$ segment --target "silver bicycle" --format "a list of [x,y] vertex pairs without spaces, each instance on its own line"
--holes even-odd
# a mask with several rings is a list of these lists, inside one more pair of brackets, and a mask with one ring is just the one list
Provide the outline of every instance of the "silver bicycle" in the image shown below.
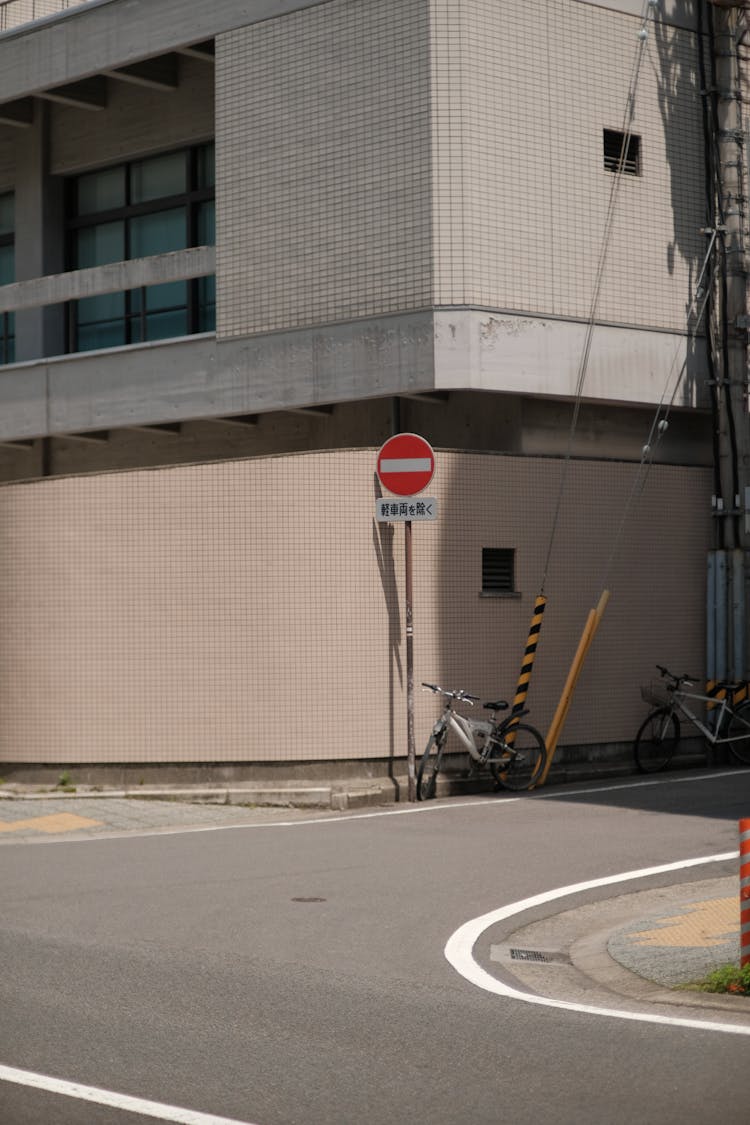
[[[737,761],[750,766],[750,701],[743,701],[736,707],[729,701],[739,689],[747,686],[741,682],[722,681],[716,685],[726,694],[720,699],[700,691],[688,690],[700,682],[697,678],[686,675],[677,676],[664,667],[656,665],[665,683],[657,685],[663,694],[651,687],[641,689],[642,698],[658,705],[644,720],[636,735],[634,746],[635,761],[638,769],[646,774],[667,768],[676,750],[681,734],[680,716],[699,731],[710,746],[727,746]],[[697,716],[690,703],[710,706],[706,721]]]
[[527,710],[512,713],[500,722],[496,717],[498,712],[507,710],[509,703],[503,700],[485,703],[483,707],[491,713],[488,720],[472,720],[454,710],[455,704],[464,703],[472,706],[480,699],[463,690],[449,691],[433,684],[422,683],[422,687],[445,697],[444,710],[434,726],[417,770],[417,799],[422,801],[434,798],[449,729],[454,731],[468,752],[472,771],[488,767],[496,783],[510,790],[525,790],[531,788],[541,775],[547,761],[547,752],[543,736],[532,726],[520,722],[521,717],[528,714]]

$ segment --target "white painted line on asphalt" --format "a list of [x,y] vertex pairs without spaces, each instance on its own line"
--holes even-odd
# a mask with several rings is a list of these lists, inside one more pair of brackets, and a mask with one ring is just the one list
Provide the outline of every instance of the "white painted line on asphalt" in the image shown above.
[[534,795],[540,798],[563,798],[602,793],[620,790],[643,788],[673,784],[691,783],[737,776],[750,771],[734,768],[729,770],[684,777],[672,777],[668,775],[647,780],[643,779],[629,782],[622,782],[604,786],[597,786],[574,790],[561,789],[538,791]]
[[690,859],[643,869],[630,871],[563,887],[518,901],[469,921],[455,931],[446,944],[444,952],[446,958],[455,970],[469,982],[490,993],[531,1004],[591,1015],[605,1016],[618,1019],[742,1035],[750,1035],[750,1027],[654,1014],[632,1012],[552,999],[519,990],[497,979],[483,969],[474,958],[473,949],[477,941],[488,928],[497,923],[522,914],[528,910],[564,897],[594,889],[707,864],[727,861],[738,857],[738,850],[712,856]]
[[179,1125],[251,1125],[251,1123],[177,1107],[56,1078],[6,1066],[0,1064],[0,1080],[29,1087],[139,1114]]
[[497,810],[524,801],[559,800],[583,796],[592,796],[613,791],[666,786],[673,784],[703,783],[713,780],[750,774],[750,770],[735,769],[686,777],[672,777],[668,775],[658,778],[569,790],[564,787],[530,792],[522,796],[496,796],[471,800],[453,800],[422,802],[403,807],[382,809],[359,813],[345,813],[308,819],[274,821],[258,823],[173,826],[115,831],[106,831],[95,835],[60,838],[31,839],[25,838],[15,839],[2,846],[29,844],[37,846],[48,844],[80,844],[125,839],[140,839],[145,837],[279,828],[337,824],[396,816],[433,814],[461,809],[494,806]]

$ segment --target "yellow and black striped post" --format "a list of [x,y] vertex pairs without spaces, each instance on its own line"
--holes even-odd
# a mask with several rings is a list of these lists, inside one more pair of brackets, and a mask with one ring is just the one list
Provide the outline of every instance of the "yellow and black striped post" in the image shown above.
[[[516,689],[511,716],[518,714],[523,710],[527,695],[540,632],[547,599],[542,594],[536,597],[533,615]],[[514,725],[506,735],[506,740],[510,745],[514,741],[515,731]]]
[[[714,701],[706,704],[707,710],[712,710],[720,701],[726,697],[726,688],[721,686],[721,681],[709,680],[706,684],[706,694],[712,697]],[[735,706],[747,699],[748,695],[748,683],[742,683],[733,693],[731,703]]]

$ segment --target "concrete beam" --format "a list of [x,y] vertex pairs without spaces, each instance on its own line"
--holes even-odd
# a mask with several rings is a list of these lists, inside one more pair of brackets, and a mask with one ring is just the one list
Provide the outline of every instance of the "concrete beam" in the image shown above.
[[295,408],[287,408],[286,412],[294,414],[312,416],[329,417],[333,412],[333,406],[328,404]]
[[67,10],[53,18],[0,33],[0,103],[135,63],[153,56],[204,42],[221,33],[324,3],[329,0],[212,0],[211,4],[203,0],[132,0],[125,4],[119,0],[91,0],[87,4]]
[[204,419],[201,421],[214,421],[212,422],[228,425],[234,425],[245,428],[250,427],[257,426],[259,422],[259,415],[254,414],[250,415],[242,415],[226,416]]
[[203,42],[181,47],[179,53],[189,57],[204,61],[215,62],[215,41],[212,39]]
[[29,128],[34,122],[33,98],[27,97],[0,105],[0,124],[18,128]]
[[109,431],[103,431],[90,431],[86,433],[71,433],[63,435],[69,440],[93,443],[98,444],[109,442]]
[[433,393],[405,394],[398,397],[405,399],[421,402],[439,405],[445,405],[449,399],[449,392],[435,392]]
[[145,424],[129,426],[125,428],[145,433],[155,433],[166,434],[172,436],[178,436],[181,432],[181,423],[156,423],[149,425]]
[[163,254],[37,278],[0,287],[0,312],[8,312],[64,303],[68,301],[150,285],[211,275],[215,272],[215,247],[198,247]]
[[75,82],[66,84],[43,90],[37,92],[37,96],[46,100],[81,109],[99,111],[106,108],[107,100],[106,78],[102,75],[97,75]]
[[176,53],[171,53],[120,68],[104,71],[105,76],[122,81],[148,88],[165,91],[172,91],[178,88],[178,57]]

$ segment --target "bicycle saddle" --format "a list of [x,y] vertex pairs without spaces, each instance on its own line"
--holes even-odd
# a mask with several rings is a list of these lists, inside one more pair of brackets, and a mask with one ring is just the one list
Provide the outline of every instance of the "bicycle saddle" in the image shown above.
[[483,706],[486,710],[487,709],[494,711],[501,711],[507,709],[509,705],[507,701],[499,700],[501,701],[484,703]]

